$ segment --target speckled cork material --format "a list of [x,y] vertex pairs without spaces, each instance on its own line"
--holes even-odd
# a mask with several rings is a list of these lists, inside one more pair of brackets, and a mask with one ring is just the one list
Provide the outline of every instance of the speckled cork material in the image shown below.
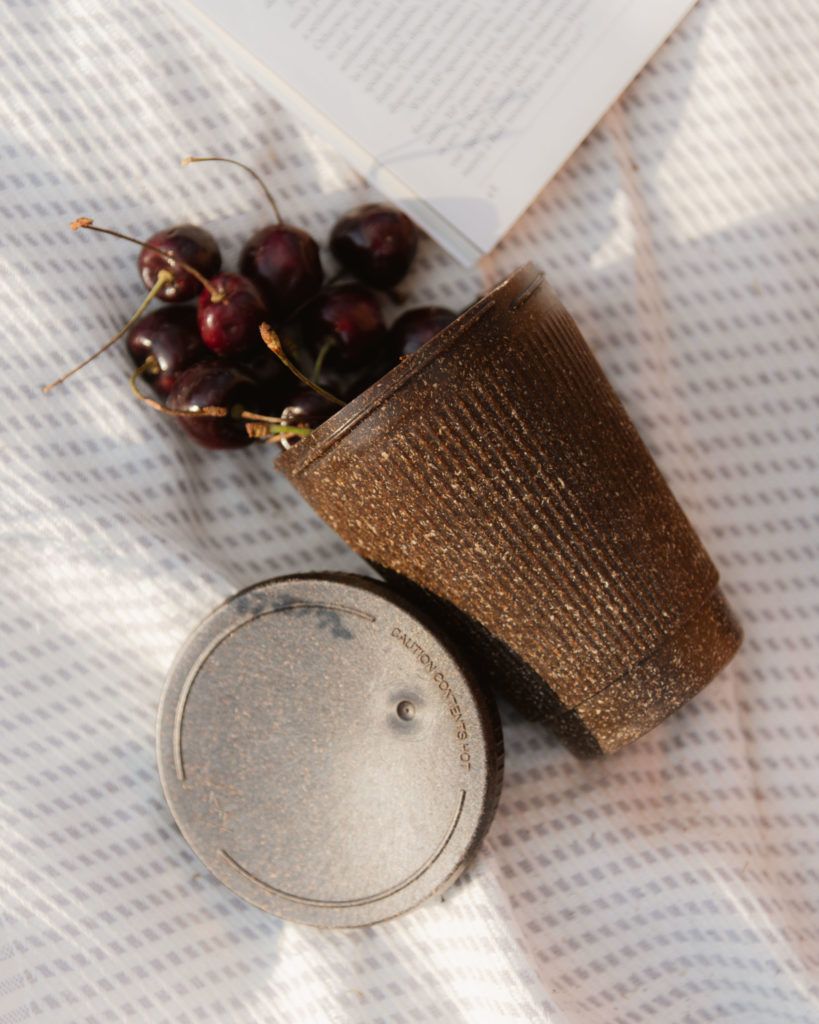
[[396,584],[435,607],[450,629],[475,650],[488,677],[530,716],[547,721],[576,754],[611,752],[645,733],[707,684],[737,650],[742,636],[719,588],[715,568],[573,321],[537,269],[529,264],[514,273],[427,344],[279,458],[277,465],[319,514],[352,546]]

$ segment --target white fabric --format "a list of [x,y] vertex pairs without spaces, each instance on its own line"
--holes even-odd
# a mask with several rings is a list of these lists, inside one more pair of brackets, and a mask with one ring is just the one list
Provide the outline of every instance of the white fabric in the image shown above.
[[[110,354],[48,398],[37,388],[101,342],[142,296],[131,249],[112,240],[70,234],[67,223],[79,214],[141,233],[185,219],[213,224],[230,252],[266,213],[250,181],[215,166],[178,167],[190,150],[240,156],[267,173],[289,218],[326,237],[334,216],[367,193],[334,155],[300,129],[245,77],[153,0],[7,0],[0,12],[0,294],[2,298],[2,743],[0,753],[1,1022],[334,1022],[552,1022],[556,1024],[815,1024],[819,1019],[819,757],[817,499],[819,141],[816,133],[818,10],[809,0],[703,0],[484,267],[487,282],[528,258],[538,261],[577,318],[718,564],[747,636],[741,655],[706,692],[640,743],[604,761],[580,764],[540,728],[504,708],[508,774],[497,818],[474,866],[444,898],[388,925],[354,933],[326,933],[285,925],[242,903],[204,872],[173,826],[160,793],[154,761],[154,714],[164,674],[180,642],[210,608],[241,586],[280,572],[359,565],[273,471],[270,449],[212,455],[195,449],[171,423],[136,405],[127,392],[125,353]],[[415,300],[464,305],[483,285],[427,243],[405,289]]]

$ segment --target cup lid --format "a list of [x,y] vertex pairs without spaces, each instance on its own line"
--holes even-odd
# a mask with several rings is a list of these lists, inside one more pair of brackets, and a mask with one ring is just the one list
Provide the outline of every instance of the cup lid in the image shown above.
[[182,648],[169,675],[159,710],[157,742],[160,777],[169,808],[192,850],[217,878],[248,902],[289,920],[326,927],[367,926],[407,911],[453,882],[475,851],[495,812],[502,778],[502,734],[495,704],[472,680],[462,660],[421,614],[383,584],[360,576],[321,574],[278,578],[236,594],[201,623]]

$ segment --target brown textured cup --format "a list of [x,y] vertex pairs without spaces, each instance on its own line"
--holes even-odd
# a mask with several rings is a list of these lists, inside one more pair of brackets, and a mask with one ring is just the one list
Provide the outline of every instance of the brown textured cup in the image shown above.
[[611,752],[645,733],[707,684],[736,651],[742,636],[721,592],[715,568],[572,319],[534,266],[520,268],[426,345],[280,457],[277,464],[310,504],[352,547],[397,583],[425,596],[452,629],[476,651],[489,678],[528,714],[547,721],[577,754]]

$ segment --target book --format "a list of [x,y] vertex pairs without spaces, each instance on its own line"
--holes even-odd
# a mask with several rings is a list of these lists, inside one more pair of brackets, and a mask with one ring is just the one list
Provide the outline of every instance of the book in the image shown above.
[[695,2],[692,0],[319,0],[180,0],[178,6],[210,33],[283,104],[336,146],[359,172],[461,262],[469,266],[494,247],[605,113]]

